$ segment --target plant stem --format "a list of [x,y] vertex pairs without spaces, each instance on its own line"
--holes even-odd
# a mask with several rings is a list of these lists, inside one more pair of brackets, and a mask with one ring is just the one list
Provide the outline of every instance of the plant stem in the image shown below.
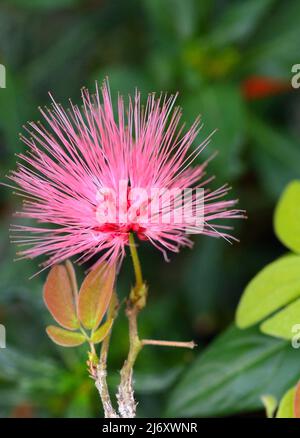
[[146,302],[147,289],[144,283],[142,275],[141,267],[133,236],[131,233],[129,239],[129,244],[135,275],[136,283],[130,294],[127,304],[126,314],[129,322],[129,349],[128,356],[121,370],[121,379],[117,396],[120,416],[123,418],[134,418],[136,414],[136,403],[134,397],[133,384],[132,380],[133,368],[137,357],[142,347],[142,344],[139,338],[137,323],[137,316],[141,309],[145,306]]
[[135,363],[137,357],[142,347],[142,345],[138,335],[137,326],[137,316],[138,310],[136,306],[131,308],[127,308],[126,312],[129,322],[129,341],[130,343],[128,356],[121,370],[121,379],[119,387],[117,396],[120,416],[123,418],[134,418],[136,414],[136,403],[134,398],[133,381],[133,367]]
[[133,381],[133,368],[138,355],[144,345],[152,345],[176,347],[180,347],[193,349],[196,345],[193,341],[189,342],[163,341],[146,339],[141,341],[138,334],[137,318],[139,313],[146,305],[147,293],[147,287],[143,280],[142,271],[133,235],[129,235],[129,244],[135,275],[136,284],[131,291],[127,304],[126,313],[129,323],[129,349],[128,356],[121,370],[121,379],[117,395],[120,418],[134,418],[136,415],[136,403],[134,398]]
[[[98,390],[103,406],[105,418],[119,418],[119,416],[114,409],[112,405],[106,378],[107,374],[107,360],[110,341],[111,333],[112,327],[110,331],[102,343],[99,362],[96,369],[96,375],[95,384]],[[114,320],[116,318],[118,310],[118,299],[116,294],[114,290],[108,311],[107,318]]]
[[143,339],[141,342],[142,346],[147,345],[164,346],[169,347],[173,347],[186,348],[193,349],[198,345],[193,342],[194,341],[186,342],[171,341],[159,340]]

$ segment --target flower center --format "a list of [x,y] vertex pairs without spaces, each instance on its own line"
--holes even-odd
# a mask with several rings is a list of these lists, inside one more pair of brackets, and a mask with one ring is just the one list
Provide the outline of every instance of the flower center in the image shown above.
[[128,236],[130,232],[131,232],[135,233],[140,240],[147,240],[147,236],[145,235],[146,229],[146,228],[136,223],[127,225],[125,224],[121,225],[114,223],[103,223],[105,224],[93,227],[93,231],[104,233],[108,233],[113,237],[121,237],[123,236],[125,240],[128,240]]
[[140,240],[146,240],[147,238],[145,234],[145,219],[144,214],[148,207],[149,203],[149,199],[146,191],[142,189],[140,194],[139,189],[131,189],[128,185],[125,189],[125,195],[123,192],[123,198],[120,193],[116,194],[112,189],[103,188],[97,193],[98,206],[96,210],[96,215],[98,224],[93,229],[93,231],[110,234],[113,237],[123,237],[126,241],[130,232],[134,232]]

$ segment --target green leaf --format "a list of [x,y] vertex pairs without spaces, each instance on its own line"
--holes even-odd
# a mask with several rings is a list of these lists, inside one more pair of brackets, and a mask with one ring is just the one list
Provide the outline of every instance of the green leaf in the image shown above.
[[[39,50],[35,56],[30,56],[21,74],[27,79],[25,90],[36,86],[45,91],[44,99],[46,96],[46,90],[51,90],[56,100],[64,99],[60,102],[68,107],[67,96],[79,99],[78,83],[82,84],[82,63],[88,61],[90,52],[89,50],[97,35],[96,29],[91,24],[87,17],[74,14],[72,22],[65,26],[61,23],[56,29],[55,36],[52,32],[52,42],[49,46],[46,42],[48,34],[46,32],[40,44],[43,44],[43,50]],[[81,64],[79,65],[73,64],[71,70],[69,66],[78,55],[80,52]],[[68,75],[68,80],[63,84],[56,79],[60,75]],[[92,85],[91,83],[91,89],[95,88],[95,77]],[[34,33],[31,42],[36,38]],[[49,103],[49,97],[46,102]],[[35,119],[37,114],[34,114]]]
[[296,253],[300,253],[300,180],[292,181],[285,189],[281,197],[280,198],[275,211],[274,220],[274,224],[276,235],[283,244]]
[[24,77],[17,75],[7,67],[6,72],[6,89],[0,89],[0,124],[1,132],[8,147],[16,153],[23,151],[24,148],[21,142],[16,141],[18,132],[19,132],[25,117],[26,118],[31,117],[31,112],[35,104],[27,87]]
[[252,48],[245,53],[244,64],[245,70],[273,77],[281,77],[290,80],[290,74],[291,66],[296,63],[299,56],[299,48],[300,28],[299,24],[300,4],[298,0],[290,0],[287,7],[286,3],[277,1],[271,13],[265,19],[262,26],[260,26],[251,42]]
[[44,357],[42,361],[39,357],[34,357],[17,348],[8,347],[4,349],[1,349],[0,358],[0,378],[2,382],[11,382],[19,384],[23,379],[32,380],[36,383],[41,376],[49,378],[53,382],[58,376],[60,369],[49,357]]
[[202,14],[206,15],[206,10],[209,8],[205,1],[199,2],[196,0],[186,0],[183,2],[180,0],[167,0],[163,2],[159,0],[143,0],[144,6],[147,13],[147,18],[152,26],[152,30],[156,35],[159,33],[162,40],[167,41],[172,38],[172,40],[183,39],[190,37],[197,28],[198,21]]
[[91,384],[92,382],[84,380],[80,386],[77,386],[72,396],[66,412],[65,414],[66,418],[89,418],[93,417],[93,404],[90,396],[94,389]]
[[[230,85],[216,85],[212,86],[201,87],[198,92],[193,94],[183,100],[182,105],[184,109],[184,113],[190,123],[199,114],[203,115],[202,121],[204,125],[197,138],[197,142],[201,142],[217,128],[217,131],[212,138],[210,145],[202,152],[207,156],[211,156],[216,150],[218,153],[217,157],[210,163],[210,172],[214,172],[218,173],[218,177],[224,180],[238,176],[242,170],[242,163],[240,158],[240,154],[245,140],[245,109],[243,100],[237,87]],[[203,153],[199,159],[203,162]]]
[[264,15],[268,10],[274,1],[275,0],[245,0],[242,2],[237,2],[232,5],[228,5],[224,12],[218,20],[215,25],[212,32],[209,35],[208,41],[215,45],[225,45],[234,42],[241,43],[243,39],[248,38],[250,34],[254,32],[260,21]]
[[24,8],[41,9],[58,9],[70,7],[74,6],[78,4],[80,0],[11,0],[8,2],[14,5],[19,6],[20,6]]
[[216,339],[198,358],[183,376],[169,397],[166,415],[171,416],[191,417],[228,415],[241,412],[261,409],[261,394],[270,394],[279,399],[288,388],[296,383],[299,377],[300,369],[299,355],[297,350],[292,349],[289,343],[261,334],[257,328],[253,328],[245,330],[240,330],[231,326],[227,331]]
[[[155,371],[143,371],[135,370],[134,375],[134,384],[136,393],[146,395],[150,395],[162,393],[169,389],[171,387],[177,382],[179,377],[182,373],[183,369],[183,365],[175,366],[170,366],[170,363],[167,368]],[[119,383],[119,376],[116,374],[110,374],[108,377],[108,383],[113,387],[117,387]]]
[[297,138],[296,139],[287,132],[283,132],[279,131],[265,123],[262,119],[249,114],[247,121],[247,127],[250,140],[252,145],[251,152],[255,166],[257,170],[261,183],[265,190],[272,198],[277,200],[284,187],[293,179],[300,178],[300,167],[298,164],[300,161],[300,151]]
[[277,418],[294,418],[294,401],[296,389],[293,387],[286,392],[280,402],[276,417]]
[[74,330],[79,327],[79,322],[76,313],[76,306],[73,288],[73,283],[67,268],[63,265],[56,265],[51,268],[44,287],[44,300],[47,307],[55,320],[63,327],[67,329]]
[[126,103],[127,95],[134,93],[137,87],[142,93],[146,94],[153,90],[151,88],[151,82],[147,80],[147,76],[137,69],[135,67],[134,69],[127,66],[105,66],[105,68],[98,70],[93,73],[91,83],[93,87],[96,79],[101,84],[105,77],[109,77],[109,83],[113,94],[115,95],[119,92],[123,96]]
[[112,319],[109,319],[96,330],[91,337],[91,341],[95,344],[100,343],[108,334],[111,328],[113,321]]
[[293,327],[300,323],[300,298],[294,302],[283,309],[262,323],[260,327],[263,332],[270,335],[289,340],[295,336],[295,332],[293,331]]
[[246,288],[238,305],[236,316],[236,322],[239,328],[243,328],[248,327],[258,322],[273,312],[300,296],[300,256],[289,254],[268,265],[255,276],[250,282]]
[[144,394],[149,394],[160,393],[165,391],[171,387],[177,381],[179,376],[182,372],[183,366],[177,366],[171,367],[169,366],[167,370],[162,370],[159,372],[149,372],[135,371],[135,389],[137,393]]
[[51,340],[55,343],[61,346],[66,347],[71,347],[78,346],[84,343],[86,340],[85,336],[82,333],[74,332],[69,331],[56,326],[47,326],[46,331]]
[[[228,270],[224,264],[225,254],[225,246],[219,245],[217,239],[205,239],[199,244],[195,245],[194,250],[187,255],[184,264],[182,279],[182,292],[186,305],[194,318],[199,318],[199,310],[209,317],[209,314],[215,310],[222,298],[224,287],[221,289],[219,284],[224,284],[228,276]],[[205,293],[200,293],[201,288],[201,284],[205,284]],[[198,266],[205,266],[205,269],[199,270]],[[197,288],[195,291],[195,285],[198,285]]]
[[274,396],[270,395],[262,395],[261,398],[263,404],[264,404],[266,411],[267,418],[273,418],[274,416],[275,411],[277,407],[277,400]]
[[102,320],[110,301],[113,289],[115,277],[115,267],[108,264],[101,264],[98,268],[91,271],[84,280],[79,292],[78,307],[78,312],[79,318],[83,325],[88,329],[96,329]]

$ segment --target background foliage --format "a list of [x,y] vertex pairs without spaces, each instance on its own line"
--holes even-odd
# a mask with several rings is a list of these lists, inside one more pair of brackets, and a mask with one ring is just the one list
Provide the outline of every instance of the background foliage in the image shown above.
[[[184,108],[184,118],[189,123],[201,112],[205,125],[200,138],[218,128],[211,144],[200,160],[218,150],[218,155],[211,164],[210,170],[220,184],[227,181],[234,186],[233,194],[240,199],[240,206],[248,211],[249,220],[237,224],[235,233],[242,243],[233,245],[203,237],[195,238],[195,248],[172,256],[170,264],[166,264],[159,253],[143,243],[140,249],[145,275],[150,285],[149,305],[142,315],[141,329],[145,337],[195,340],[200,347],[192,352],[166,350],[149,347],[142,352],[135,369],[140,416],[191,416],[236,415],[247,411],[262,411],[262,390],[279,398],[298,380],[300,373],[299,351],[292,349],[287,341],[266,336],[255,326],[242,331],[232,325],[236,306],[245,286],[258,271],[286,251],[276,239],[272,227],[272,214],[277,199],[289,180],[300,178],[300,155],[299,132],[300,109],[299,92],[289,86],[292,65],[299,62],[300,29],[299,25],[300,3],[296,0],[281,1],[277,0],[113,0],[2,0],[0,7],[0,62],[7,68],[7,88],[0,90],[0,119],[1,179],[15,164],[15,154],[25,148],[18,140],[18,133],[25,121],[39,118],[37,107],[48,103],[48,89],[64,104],[69,96],[77,103],[82,85],[92,87],[108,74],[113,91],[128,94],[137,86],[145,93],[153,90],[180,91],[179,101]],[[8,348],[0,350],[0,416],[96,416],[100,414],[97,395],[85,369],[86,348],[64,349],[50,343],[44,328],[51,321],[43,304],[41,291],[44,275],[28,279],[37,269],[37,261],[13,262],[15,250],[9,243],[7,230],[17,203],[9,190],[2,189],[1,197],[0,322],[6,325]],[[112,389],[118,381],[118,371],[127,351],[127,324],[121,317],[114,328],[110,365],[113,371],[110,382]],[[128,261],[122,269],[118,294],[125,296],[132,277],[131,265]],[[258,77],[265,79],[259,88]]]

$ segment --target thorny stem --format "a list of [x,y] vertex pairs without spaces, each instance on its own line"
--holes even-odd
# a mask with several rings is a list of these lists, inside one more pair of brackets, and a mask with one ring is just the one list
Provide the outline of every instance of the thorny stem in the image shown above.
[[[103,406],[105,418],[119,418],[119,416],[116,412],[112,405],[106,378],[107,374],[107,359],[112,327],[110,331],[103,341],[101,349],[99,363],[97,364],[95,376],[95,385],[98,390]],[[114,320],[116,318],[118,310],[118,299],[116,294],[114,290],[108,311],[107,318]]]
[[129,241],[129,245],[135,273],[136,285],[131,291],[127,306],[126,312],[129,323],[129,353],[121,371],[121,381],[119,387],[117,396],[120,416],[123,418],[134,418],[136,414],[136,403],[134,398],[133,381],[133,368],[138,355],[144,345],[155,345],[190,348],[194,348],[195,346],[194,342],[181,342],[150,340],[140,340],[138,333],[137,320],[138,314],[146,306],[147,288],[143,280],[141,267],[134,239],[132,234],[130,234]]
[[121,371],[121,379],[117,396],[120,416],[123,418],[134,418],[136,413],[136,403],[134,399],[133,383],[132,381],[133,367],[137,357],[142,347],[142,344],[139,338],[137,323],[137,317],[140,310],[145,306],[146,302],[147,289],[143,281],[141,267],[138,255],[133,236],[131,233],[129,239],[129,244],[135,275],[136,282],[135,286],[131,291],[127,306],[126,312],[129,323],[129,349],[128,356]]

